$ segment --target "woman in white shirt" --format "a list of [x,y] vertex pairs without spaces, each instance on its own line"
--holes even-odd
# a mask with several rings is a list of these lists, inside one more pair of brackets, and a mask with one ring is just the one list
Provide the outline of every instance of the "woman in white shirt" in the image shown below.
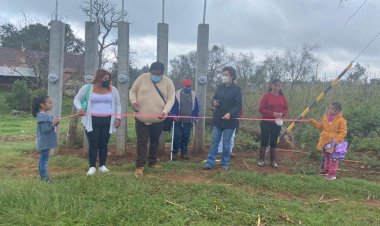
[[[110,136],[120,126],[121,118],[121,110],[120,97],[117,88],[111,85],[112,79],[111,73],[103,69],[98,69],[96,72],[94,77],[90,84],[87,84],[82,87],[74,98],[74,104],[82,117],[81,121],[84,126],[89,144],[88,157],[89,155],[89,163],[90,167],[87,173],[90,176],[94,175],[96,171],[96,159],[99,152],[99,172],[104,173],[110,172],[105,166],[108,152],[108,144]],[[86,98],[88,94],[87,109],[85,113],[82,107],[81,101]]]

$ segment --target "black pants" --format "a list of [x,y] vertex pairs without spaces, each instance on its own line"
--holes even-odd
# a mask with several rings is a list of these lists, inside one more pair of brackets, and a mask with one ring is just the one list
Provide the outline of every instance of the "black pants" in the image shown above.
[[135,122],[135,126],[137,138],[137,152],[136,167],[142,167],[146,164],[147,160],[147,156],[148,142],[149,144],[149,149],[148,164],[151,165],[157,163],[157,152],[159,143],[159,139],[162,132],[164,123],[160,122],[147,125],[140,121],[136,119]]
[[261,147],[267,147],[269,142],[271,148],[276,148],[277,144],[277,141],[281,131],[281,126],[279,126],[273,122],[267,121],[261,121],[260,125],[261,131]]
[[90,167],[96,167],[97,152],[98,154],[99,152],[99,166],[102,166],[106,164],[107,155],[108,149],[108,144],[110,136],[109,130],[110,128],[111,116],[107,117],[100,117],[92,116],[92,123],[93,131],[89,132],[86,131],[87,138],[89,143],[89,151],[88,149],[89,157],[89,161]]

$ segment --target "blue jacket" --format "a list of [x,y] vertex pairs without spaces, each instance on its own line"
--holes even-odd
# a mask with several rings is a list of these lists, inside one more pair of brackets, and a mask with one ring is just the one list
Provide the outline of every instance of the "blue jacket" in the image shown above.
[[57,147],[57,135],[55,130],[55,126],[53,124],[53,117],[47,113],[39,112],[37,116],[37,149],[40,150],[45,150],[55,148]]
[[[170,112],[170,115],[173,115],[178,116],[180,111],[180,95],[182,91],[182,89],[181,89],[177,91],[175,95],[175,102]],[[199,106],[197,98],[194,91],[192,89],[191,93],[192,99],[193,100],[192,103],[193,103],[191,116],[196,117],[200,116],[199,115]]]

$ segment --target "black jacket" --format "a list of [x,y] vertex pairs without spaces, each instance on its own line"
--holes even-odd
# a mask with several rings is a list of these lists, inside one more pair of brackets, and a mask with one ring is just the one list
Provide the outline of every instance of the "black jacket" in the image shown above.
[[[242,95],[240,87],[233,82],[229,87],[224,84],[219,85],[214,95],[213,100],[219,101],[219,105],[214,109],[213,118],[213,125],[223,129],[233,129],[239,127],[239,121],[235,118],[238,118],[242,107]],[[229,120],[221,119],[227,113],[231,113],[231,119]]]

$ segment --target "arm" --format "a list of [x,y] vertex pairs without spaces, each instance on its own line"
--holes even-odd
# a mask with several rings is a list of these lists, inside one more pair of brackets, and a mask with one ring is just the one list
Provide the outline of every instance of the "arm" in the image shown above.
[[195,95],[195,101],[194,108],[193,112],[194,110],[194,116],[198,117],[199,115],[199,105],[197,97]]
[[115,105],[116,109],[115,107],[116,111],[116,114],[119,114],[115,117],[118,119],[121,119],[121,107],[120,96],[118,91],[116,87],[112,87],[114,91],[115,101],[116,107]]
[[82,86],[74,98],[74,101],[73,102],[76,109],[78,110],[82,108],[81,104],[81,100],[85,97],[86,89],[87,89],[87,85],[91,85],[89,84]]
[[318,121],[312,118],[311,120],[310,118],[310,122],[313,126],[314,127],[321,130],[323,129],[323,125],[322,122],[323,118],[321,121]]
[[169,77],[168,79],[169,81],[167,86],[167,90],[168,96],[167,95],[166,105],[164,107],[163,112],[168,113],[169,113],[174,104],[175,100],[175,88],[173,83]]
[[338,143],[342,142],[347,134],[347,124],[345,119],[343,119],[339,126],[339,129],[338,134],[336,140],[337,145]]
[[179,104],[177,98],[175,98],[175,102],[172,108],[171,107],[170,115],[178,116],[179,114]]
[[273,115],[274,112],[266,108],[267,100],[267,96],[268,95],[264,94],[261,99],[259,105],[259,112],[263,115]]
[[129,99],[131,104],[132,104],[136,102],[137,102],[137,94],[140,86],[141,76],[141,74],[135,81],[132,86],[129,92]]
[[239,86],[235,95],[234,102],[235,103],[233,107],[229,112],[230,113],[232,118],[237,118],[240,111],[242,107],[242,95],[240,87]]

